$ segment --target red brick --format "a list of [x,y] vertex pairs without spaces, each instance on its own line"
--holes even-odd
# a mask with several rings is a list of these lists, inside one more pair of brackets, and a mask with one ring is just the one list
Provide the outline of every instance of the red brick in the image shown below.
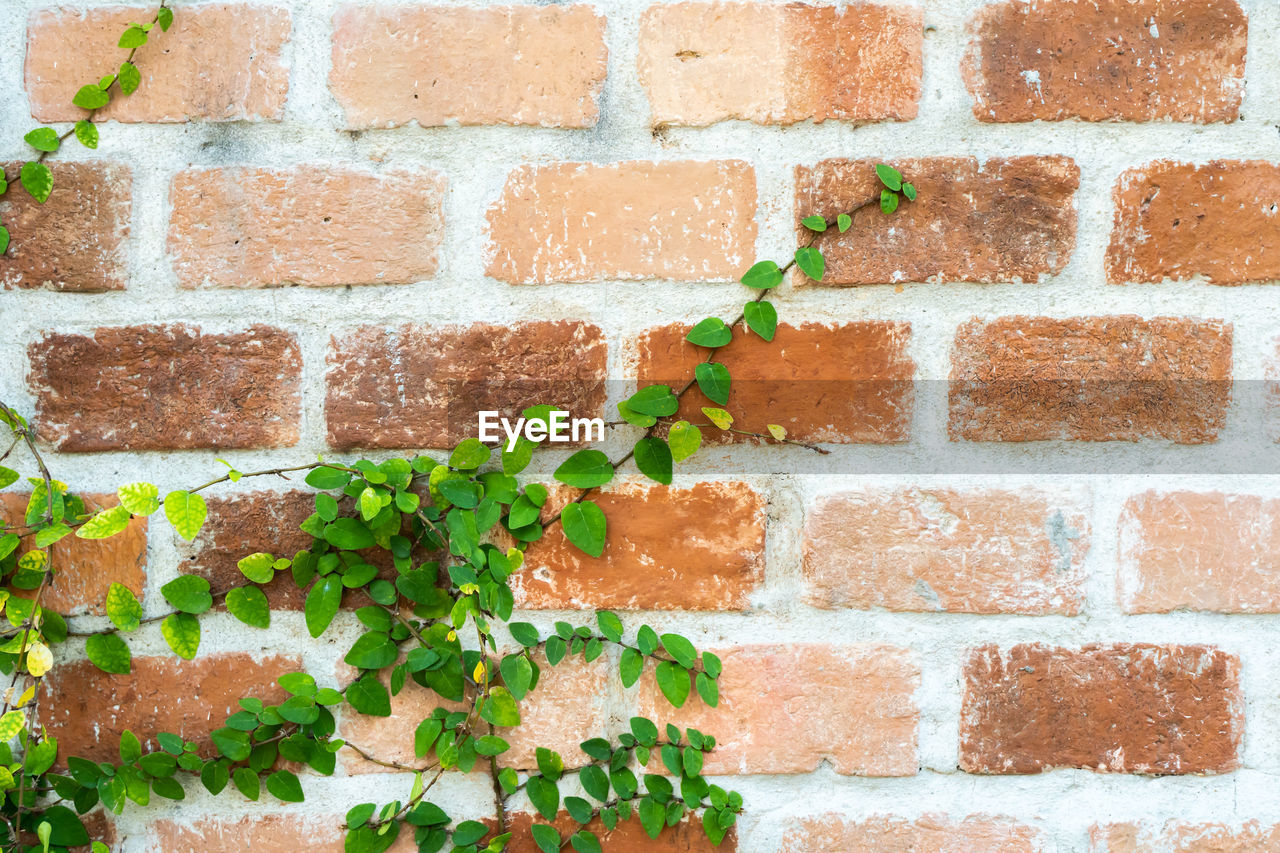
[[[619,822],[614,830],[608,832],[597,822],[588,828],[598,836],[604,850],[610,853],[734,853],[737,849],[736,829],[731,829],[718,847],[707,839],[700,819],[686,819],[671,827],[664,828],[657,839],[649,839],[637,817],[626,821]],[[510,816],[508,828],[514,835],[506,849],[506,853],[540,853],[540,849],[533,840],[530,830],[533,818],[525,813],[515,813]],[[567,838],[580,827],[562,812],[561,818],[555,822],[563,837]],[[539,817],[538,823],[545,822]]]
[[[1029,157],[992,158],[982,164],[974,157],[936,157],[892,162],[918,190],[918,200],[903,203],[893,215],[884,215],[874,203],[855,214],[853,226],[843,235],[831,229],[815,241],[827,260],[823,285],[851,285],[905,282],[1036,282],[1065,268],[1075,245],[1076,217],[1074,195],[1079,183],[1079,169],[1070,157]],[[882,188],[874,172],[875,159],[822,161],[815,167],[797,167],[795,209],[798,241],[807,242],[813,234],[799,224],[800,219],[817,213],[831,219],[879,197]],[[798,273],[800,283],[812,283]]]
[[58,738],[60,759],[75,755],[98,761],[117,761],[119,735],[127,729],[154,747],[156,734],[168,731],[199,743],[224,724],[226,717],[239,710],[238,699],[254,695],[269,703],[282,701],[288,696],[274,682],[282,674],[301,670],[301,659],[291,655],[252,656],[244,653],[204,654],[189,662],[167,654],[159,657],[134,657],[130,674],[106,674],[85,659],[59,665],[44,679],[40,721],[48,727],[49,735]]
[[31,389],[36,396],[41,436],[63,451],[146,450],[209,448],[250,448],[292,445],[298,441],[300,350],[291,333],[259,324],[238,333],[204,333],[197,327],[175,324],[100,328],[88,335],[49,332],[29,347]]
[[599,327],[585,323],[537,321],[513,324],[427,327],[408,324],[395,329],[369,325],[332,339],[328,359],[326,414],[329,444],[337,448],[368,447],[400,448],[449,446],[478,432],[478,410],[495,410],[514,418],[525,408],[541,404],[560,404],[576,417],[603,416],[608,349]]
[[[908,323],[870,321],[839,324],[780,324],[771,343],[738,327],[733,343],[717,351],[715,359],[727,366],[733,378],[729,409],[735,418],[734,429],[764,434],[769,423],[783,426],[791,439],[812,442],[853,443],[890,443],[908,440],[913,400],[914,363],[907,352],[911,329]],[[684,340],[689,326],[671,325],[648,330],[637,340],[639,386],[663,382],[678,391],[693,375],[695,364],[705,360],[707,351]],[[679,417],[698,423],[708,423],[700,407],[717,406],[694,387],[682,396]],[[711,443],[749,440],[742,436],[723,433],[709,426],[703,430],[704,440]]]
[[403,284],[433,278],[438,266],[438,253],[444,230],[442,207],[446,181],[439,173],[427,170],[374,172],[346,167],[310,165],[281,169],[239,167],[187,170],[172,180],[170,195],[173,208],[169,230],[169,249],[179,283],[184,287],[271,287],[288,285],[329,286],[364,284]]
[[607,71],[607,50],[604,40],[605,19],[587,5],[545,6],[498,6],[481,9],[439,6],[371,7],[346,5],[335,13],[330,88],[345,113],[348,128],[388,127],[417,122],[420,126],[513,124],[579,128],[594,126],[598,117],[598,103]]
[[132,171],[122,164],[99,162],[50,162],[55,189],[42,205],[19,187],[18,177],[21,163],[14,161],[1,164],[10,181],[10,190],[0,197],[0,218],[12,238],[8,249],[0,258],[0,289],[46,289],[71,292],[92,292],[125,289],[127,273],[127,245],[130,229],[132,198]]
[[1040,833],[1034,828],[1000,817],[973,814],[959,821],[943,815],[929,814],[913,821],[898,817],[878,816],[853,822],[834,813],[790,821],[777,853],[811,853],[815,851],[874,851],[878,853],[1039,853],[1044,849]]
[[854,121],[909,120],[916,117],[921,90],[923,23],[920,9],[861,3],[842,9],[791,4],[682,2],[651,6],[641,18],[638,72],[649,99],[654,124],[705,125],[731,118],[780,124],[831,119]]
[[[345,832],[341,828],[345,819],[340,815],[256,814],[238,818],[201,817],[188,824],[166,819],[152,822],[149,829],[150,840],[147,849],[153,853],[237,853],[250,849],[258,853],[293,853],[302,849],[319,853],[343,853]],[[405,849],[399,840],[390,850],[397,853]],[[410,831],[408,837],[412,838],[412,827],[405,827]]]
[[[139,89],[128,97],[113,89],[113,103],[96,114],[96,119],[128,122],[243,121],[280,120],[283,116],[290,74],[281,54],[291,32],[290,14],[285,8],[234,3],[213,3],[178,8],[169,32],[152,31],[150,42],[138,50],[134,61],[142,77]],[[120,35],[131,23],[152,20],[155,6],[117,6],[87,10],[59,7],[34,11],[28,21],[25,79],[32,115],[44,122],[74,121],[84,117],[85,112],[71,103],[80,86],[116,71],[124,57],[117,45]]]
[[841,775],[903,776],[917,773],[917,726],[919,713],[913,697],[919,685],[919,668],[908,651],[887,646],[793,644],[748,646],[730,649],[709,649],[723,658],[719,708],[707,708],[694,693],[682,709],[673,709],[658,690],[650,670],[641,681],[640,714],[656,720],[694,727],[717,738],[716,749],[707,755],[704,772],[709,775],[809,773],[826,761]]
[[1184,444],[1213,442],[1223,425],[1231,395],[1232,326],[1222,321],[1172,317],[1146,319],[1126,315],[1061,319],[1017,316],[987,320],[976,318],[958,328],[952,355],[949,432],[952,438],[979,441],[1025,441],[1059,439],[1099,441],[1157,438]]
[[611,279],[638,280],[659,278],[687,281],[736,281],[754,261],[756,194],[754,169],[742,160],[629,162],[606,165],[570,163],[522,166],[509,173],[501,198],[487,210],[490,244],[486,274],[510,283],[583,282]]
[[1080,118],[1091,120],[1228,122],[1237,120],[1243,95],[1247,30],[1246,15],[1235,0],[1034,0],[1023,2],[1006,1],[982,7],[968,25],[972,37],[963,67],[966,85],[974,100],[974,115],[981,121],[1010,122]]
[[750,607],[749,595],[763,580],[765,553],[765,500],[744,482],[701,483],[689,488],[627,484],[592,494],[591,499],[603,509],[609,522],[604,555],[593,559],[567,543],[559,523],[549,527],[544,538],[529,548],[524,569],[511,578],[519,606],[530,609],[601,608],[652,610],[744,610]]
[[1211,647],[1137,644],[1089,645],[1077,650],[1033,645],[1017,645],[1004,652],[992,645],[973,650],[965,667],[961,719],[960,768],[966,772],[990,774],[1036,773],[1057,767],[1155,775],[1228,772],[1237,768],[1244,722],[1239,658]]
[[868,490],[823,496],[808,511],[805,522],[803,567],[807,602],[818,607],[978,613],[1078,614],[1084,603],[1084,562],[1090,539],[1087,503],[1073,493],[1041,491],[914,489]]
[[1248,821],[1237,827],[1218,823],[1191,823],[1170,819],[1163,826],[1132,823],[1099,824],[1092,827],[1090,833],[1092,853],[1280,853],[1280,826],[1260,824],[1257,820]]
[[1229,285],[1280,279],[1280,242],[1275,237],[1278,225],[1276,197],[1280,194],[1280,166],[1266,161],[1217,160],[1198,165],[1163,160],[1121,173],[1113,191],[1114,223],[1106,260],[1107,280],[1112,283],[1141,282],[1201,278],[1210,284]]
[[[41,598],[42,605],[63,615],[104,614],[105,595],[112,583],[122,583],[141,599],[146,583],[148,518],[133,518],[123,532],[107,539],[90,540],[69,536],[47,548],[54,576]],[[23,525],[29,494],[0,493],[0,522]],[[80,495],[91,512],[116,505],[120,502],[115,495]],[[20,551],[32,550],[34,543],[28,536],[20,546]],[[31,598],[35,592],[12,589],[13,594]]]

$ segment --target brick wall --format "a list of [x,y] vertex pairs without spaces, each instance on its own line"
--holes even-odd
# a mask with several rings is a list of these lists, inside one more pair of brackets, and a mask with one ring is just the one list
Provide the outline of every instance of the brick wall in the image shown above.
[[[548,5],[278,2],[179,3],[175,28],[138,52],[142,90],[112,108],[96,153],[70,146],[52,162],[58,189],[43,208],[13,190],[0,203],[15,244],[0,261],[0,396],[38,414],[56,474],[92,494],[144,476],[172,489],[208,479],[221,456],[241,468],[302,462],[321,452],[381,454],[437,446],[467,432],[451,393],[480,382],[503,400],[567,387],[583,414],[605,412],[636,378],[665,378],[686,363],[678,330],[710,313],[732,316],[745,294],[733,281],[756,257],[786,257],[800,216],[836,213],[868,195],[872,162],[896,162],[920,188],[920,200],[887,220],[867,212],[828,248],[827,279],[790,281],[777,296],[783,324],[773,346],[739,345],[725,353],[758,420],[832,447],[821,459],[798,448],[712,448],[664,488],[625,483],[612,491],[614,549],[591,561],[550,540],[534,551],[519,587],[521,617],[544,624],[598,604],[631,610],[724,656],[723,710],[687,718],[721,738],[711,765],[745,793],[748,809],[731,844],[744,853],[831,851],[1182,853],[1280,851],[1280,469],[1275,381],[1280,371],[1280,5],[1270,0],[879,0],[845,7],[623,0]],[[243,689],[299,664],[337,679],[339,644],[302,642],[296,596],[280,588],[271,631],[249,631],[215,612],[196,661],[175,661],[152,626],[136,636],[133,675],[92,674],[74,642],[49,685],[72,714],[45,721],[83,749],[111,751],[82,717],[100,718],[103,733],[166,726],[199,736],[211,721],[181,701],[198,689],[220,715]],[[351,803],[406,796],[406,778],[345,762],[333,779],[307,777],[308,803],[292,810],[189,789],[185,803],[128,810],[113,830],[126,851],[341,849],[335,826]],[[0,33],[0,161],[22,158],[21,134],[31,122],[75,119],[74,88],[112,67],[118,30],[144,7],[11,0]],[[61,602],[92,627],[104,568],[162,611],[158,587],[185,570],[231,579],[234,552],[263,549],[263,525],[295,523],[303,502],[281,481],[218,490],[210,530],[188,546],[159,518],[112,546],[72,546]],[[651,685],[625,690],[588,667],[557,676],[591,701],[571,711],[539,706],[538,731],[571,745],[654,703]],[[447,809],[483,816],[488,780],[457,773],[437,787]],[[391,751],[422,699],[407,695],[392,720],[342,722]],[[704,850],[690,831],[659,850]],[[613,850],[649,849],[620,829]]]

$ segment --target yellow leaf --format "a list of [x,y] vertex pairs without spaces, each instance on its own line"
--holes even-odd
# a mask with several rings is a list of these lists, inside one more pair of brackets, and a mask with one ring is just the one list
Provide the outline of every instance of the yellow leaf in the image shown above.
[[524,559],[523,551],[517,548],[511,547],[506,553],[507,560],[511,563],[512,571],[519,569],[523,565]]
[[34,643],[28,650],[26,659],[28,672],[35,677],[41,677],[49,671],[53,663],[53,657],[49,648],[42,643]]
[[486,671],[485,666],[483,661],[479,661],[476,666],[473,675],[473,681],[477,683],[482,683],[485,677]]
[[776,424],[769,424],[767,427],[768,431],[773,438],[779,441],[786,440],[787,432],[785,428]]
[[4,714],[0,719],[0,743],[6,743],[16,737],[21,730],[25,722],[25,715],[19,711],[11,711]]
[[702,411],[717,428],[724,430],[730,428],[734,422],[733,417],[727,411],[717,408],[703,407]]
[[25,707],[34,697],[36,689],[36,685],[31,683],[22,694],[15,706],[17,708]]

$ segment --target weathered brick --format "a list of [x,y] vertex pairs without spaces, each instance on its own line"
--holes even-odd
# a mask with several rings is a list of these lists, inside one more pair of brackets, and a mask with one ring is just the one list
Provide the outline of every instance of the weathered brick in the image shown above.
[[826,761],[842,775],[903,776],[917,773],[917,726],[919,713],[913,697],[919,683],[919,668],[908,651],[883,645],[825,645],[796,643],[785,645],[757,645],[726,649],[709,649],[723,658],[719,707],[711,710],[693,695],[682,709],[674,710],[658,690],[651,669],[641,680],[640,715],[696,728],[717,738],[716,749],[706,756],[705,771],[708,775],[809,773]]
[[335,13],[330,88],[344,112],[348,128],[391,127],[415,121],[421,126],[514,124],[580,128],[594,126],[599,114],[598,103],[607,71],[607,48],[604,41],[605,18],[588,5],[543,6],[522,5],[473,8],[439,6],[395,6],[375,8],[346,5]]
[[[146,583],[148,518],[133,518],[123,532],[107,539],[90,540],[69,536],[47,548],[55,577],[47,586],[41,600],[43,605],[64,615],[103,614],[105,597],[111,583],[121,583],[141,599]],[[0,493],[0,522],[23,525],[29,494]],[[80,494],[90,512],[120,503],[115,495]],[[23,553],[35,546],[29,536],[19,547]],[[13,594],[31,597],[35,592],[12,589]]]
[[[780,324],[771,343],[739,328],[732,343],[716,352],[716,360],[728,368],[732,378],[730,405],[737,430],[765,434],[768,424],[783,425],[791,439],[812,442],[855,443],[889,443],[905,441],[909,435],[913,398],[914,362],[907,353],[911,325],[899,322],[867,321],[839,324]],[[705,360],[707,350],[684,341],[689,326],[673,325],[651,329],[639,337],[637,375],[640,387],[661,382],[679,390],[693,374],[694,365]],[[706,425],[700,407],[717,406],[694,387],[682,396],[679,417]],[[746,437],[708,428],[703,431],[705,442],[746,441]]]
[[[649,839],[637,817],[626,821],[620,821],[614,830],[608,832],[598,822],[589,827],[598,837],[604,850],[610,853],[734,853],[737,849],[736,829],[731,829],[719,846],[714,845],[707,839],[699,819],[686,819],[673,826],[665,828],[657,839]],[[541,848],[533,841],[530,829],[533,819],[529,814],[517,812],[510,815],[508,828],[514,834],[506,849],[507,853],[540,853]],[[562,817],[554,823],[566,839],[581,827],[562,813]]]
[[127,242],[130,230],[132,202],[132,172],[126,165],[101,162],[50,162],[55,189],[42,205],[18,187],[19,161],[0,164],[11,180],[11,189],[0,197],[0,217],[12,238],[8,249],[0,258],[0,289],[44,289],[75,292],[119,290],[126,288]]
[[965,666],[960,735],[960,767],[967,772],[990,774],[1038,773],[1058,766],[1102,771],[1150,774],[1222,773],[1236,769],[1244,722],[1239,659],[1209,646],[1162,646],[1142,644],[1090,645],[1071,650],[1028,643],[1003,651],[992,645],[973,650]]
[[1257,821],[1247,821],[1237,827],[1218,823],[1192,823],[1175,820],[1170,820],[1162,825],[1130,823],[1097,824],[1090,829],[1091,853],[1280,853],[1280,825],[1263,825]]
[[1084,602],[1084,560],[1090,540],[1087,504],[1074,494],[1033,489],[967,491],[911,488],[866,490],[822,496],[809,510],[805,520],[803,567],[807,602],[819,607],[979,613],[1078,614]]
[[511,578],[519,606],[529,608],[602,608],[656,610],[743,610],[750,607],[749,594],[763,581],[765,536],[765,501],[754,489],[742,482],[701,483],[689,488],[627,484],[592,494],[592,498],[604,511],[609,520],[605,551],[600,558],[589,557],[568,543],[559,524],[549,527],[543,539],[529,547],[524,568]]
[[929,814],[915,820],[879,815],[856,822],[833,813],[789,821],[778,853],[811,853],[815,851],[874,851],[878,853],[1039,853],[1044,849],[1040,833],[1035,828],[1000,817],[973,815],[957,820],[939,814]]
[[1246,15],[1235,0],[1032,0],[1026,3],[1007,0],[982,7],[968,24],[972,38],[963,66],[965,83],[974,100],[973,114],[982,121],[1009,122],[1079,118],[1090,120],[1229,122],[1238,119],[1243,94],[1247,30]]
[[1215,160],[1201,165],[1161,160],[1122,173],[1113,189],[1114,223],[1106,259],[1107,278],[1110,283],[1147,282],[1201,277],[1210,284],[1226,285],[1272,281],[1280,277],[1280,240],[1276,239],[1278,224],[1276,199],[1280,194],[1280,166],[1272,162]]
[[[340,829],[345,819],[340,815],[314,815],[272,813],[240,817],[203,817],[188,823],[165,819],[150,823],[148,850],[152,853],[235,853],[251,849],[260,853],[291,853],[298,850],[314,851],[318,853],[343,853],[345,833]],[[398,840],[390,850],[394,853],[416,848],[416,845],[407,847]]]
[[[213,730],[223,727],[226,717],[239,710],[238,699],[254,695],[269,703],[282,701],[288,696],[274,682],[282,674],[301,670],[301,659],[290,655],[253,656],[243,653],[203,654],[189,662],[170,655],[159,657],[134,657],[130,674],[105,674],[85,659],[57,665],[43,681],[40,719],[59,742],[59,755],[63,760],[72,754],[96,761],[118,761],[118,737],[126,728],[154,747],[157,732],[174,732],[189,740],[204,741]],[[198,695],[199,702],[186,701]]]
[[574,321],[540,322],[432,327],[405,325],[393,330],[380,326],[364,326],[332,340],[328,357],[326,412],[329,445],[343,449],[354,447],[445,447],[477,434],[479,410],[494,410],[513,418],[530,405],[559,404],[575,417],[603,416],[608,349],[599,326]]
[[[886,217],[878,208],[881,186],[873,170],[877,160],[826,160],[813,167],[797,166],[795,209],[798,241],[807,242],[814,235],[799,224],[800,219],[816,214],[831,218],[872,201],[854,216],[854,224],[844,235],[829,229],[815,243],[827,259],[823,285],[850,285],[907,282],[1034,282],[1064,269],[1075,245],[1076,217],[1074,195],[1079,183],[1079,169],[1070,157],[1027,157],[992,158],[981,164],[974,157],[938,157],[892,162],[918,190],[917,202],[903,201],[895,213]],[[798,272],[801,283],[812,283]]]
[[248,448],[292,445],[298,440],[300,349],[291,333],[259,324],[234,333],[204,333],[197,327],[175,324],[100,328],[89,335],[49,332],[29,347],[31,389],[36,396],[41,435],[63,451],[143,450],[208,448]]
[[364,284],[404,284],[431,278],[436,273],[444,226],[442,209],[445,179],[431,170],[374,172],[346,167],[309,165],[282,169],[240,167],[187,170],[176,175],[169,190],[173,208],[169,229],[169,248],[175,272],[182,287],[270,287],[290,285],[329,286]]
[[976,318],[958,328],[952,355],[949,432],[952,438],[979,441],[1024,441],[1058,439],[1100,441],[1157,438],[1187,444],[1214,442],[1224,423],[1231,396],[1232,326],[1221,321],[1173,317],[1146,319],[1125,315],[1060,319],[1016,316],[988,320]]
[[915,119],[921,92],[923,25],[921,9],[861,3],[844,8],[795,4],[681,2],[651,6],[641,18],[638,72],[650,102],[653,124],[705,125],[731,118],[785,125],[809,119],[819,122],[829,119],[856,121]]
[[501,198],[487,210],[490,242],[487,275],[513,283],[582,282],[610,279],[635,280],[659,278],[689,281],[725,281],[738,279],[754,260],[756,193],[754,169],[742,160],[707,161],[628,162],[605,165],[579,162],[521,166],[509,173]]
[[[113,90],[113,103],[98,112],[95,119],[129,122],[242,121],[278,120],[283,117],[290,72],[281,55],[291,31],[290,14],[285,8],[234,3],[212,3],[178,8],[169,32],[154,31],[148,44],[138,49],[135,61],[142,78],[138,90],[126,97]],[[84,111],[72,104],[73,97],[85,82],[116,71],[123,57],[117,45],[121,33],[132,23],[152,20],[155,6],[118,6],[84,10],[62,7],[36,10],[28,20],[25,80],[32,115],[44,122],[73,121],[84,118]]]

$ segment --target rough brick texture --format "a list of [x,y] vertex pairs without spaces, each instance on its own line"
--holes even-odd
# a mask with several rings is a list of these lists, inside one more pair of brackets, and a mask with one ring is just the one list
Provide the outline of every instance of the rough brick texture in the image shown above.
[[966,491],[915,488],[841,493],[821,497],[807,512],[804,530],[804,572],[807,602],[819,607],[979,613],[1078,614],[1084,602],[1084,561],[1089,545],[1088,507],[1075,496],[1030,489]]
[[[147,849],[149,853],[236,853],[248,849],[264,853],[290,853],[303,849],[317,853],[342,853],[344,834],[340,828],[343,818],[339,815],[305,815],[285,813],[275,813],[237,818],[205,817],[186,823],[170,820],[158,820],[152,825]],[[405,846],[398,840],[390,849],[391,853],[404,853]]]
[[415,122],[422,126],[510,124],[581,128],[595,125],[599,113],[598,102],[606,74],[605,18],[587,5],[546,6],[516,5],[480,9],[442,6],[340,7],[335,15],[330,88],[345,113],[347,127],[388,127]]
[[1036,830],[1008,819],[975,814],[958,821],[943,815],[930,814],[915,820],[885,816],[878,816],[859,821],[852,821],[833,814],[829,814],[791,821],[783,837],[778,853],[811,853],[815,851],[875,851],[879,853],[1040,853],[1045,849]]
[[916,752],[918,713],[914,698],[921,673],[910,652],[882,645],[824,645],[796,643],[784,645],[757,645],[728,649],[712,649],[723,661],[718,709],[707,708],[695,694],[681,710],[673,709],[656,687],[651,668],[641,680],[640,714],[696,728],[717,738],[716,749],[706,756],[705,771],[708,775],[809,773],[827,761],[839,775],[904,776],[918,772]]
[[431,170],[378,172],[327,165],[274,169],[240,167],[190,170],[179,173],[172,181],[170,194],[173,207],[169,228],[169,251],[179,283],[185,287],[269,287],[289,285],[324,286],[363,284],[403,284],[430,278],[436,273],[444,226],[441,206],[446,183],[440,174]]
[[1220,321],[1165,317],[1146,320],[1131,315],[1061,319],[1014,316],[992,320],[974,319],[959,327],[952,354],[949,431],[952,438],[979,441],[1024,441],[1058,439],[1100,441],[1157,438],[1184,444],[1213,442],[1223,425],[1231,396],[1232,328]]
[[923,24],[920,9],[861,3],[842,9],[794,4],[684,2],[650,6],[641,19],[638,73],[649,100],[653,124],[705,125],[731,118],[780,124],[831,119],[859,121],[915,119],[921,91]]
[[688,281],[725,281],[738,279],[754,261],[756,188],[752,165],[740,160],[713,161],[627,162],[614,164],[568,163],[520,167],[510,173],[500,198],[487,210],[490,243],[487,275],[514,283],[579,282],[613,279],[634,280],[658,278]]
[[1277,853],[1280,849],[1280,825],[1263,825],[1254,819],[1237,826],[1218,823],[1193,823],[1171,820],[1161,825],[1146,825],[1135,823],[1116,823],[1095,825],[1090,831],[1091,853]]
[[[909,434],[913,400],[912,380],[916,366],[908,354],[910,326],[904,323],[871,321],[840,324],[780,324],[771,343],[739,327],[732,343],[716,352],[715,360],[726,365],[732,377],[730,407],[735,417],[734,429],[764,434],[769,424],[783,425],[791,439],[813,442],[854,443],[889,443],[905,441]],[[707,359],[707,350],[684,341],[690,326],[672,325],[649,330],[637,340],[639,386],[664,383],[678,390],[688,381],[696,364]],[[707,425],[700,407],[717,406],[695,387],[681,398],[679,417]],[[723,433],[709,426],[703,432],[706,443],[749,440],[745,436]]]
[[982,121],[1013,122],[1078,118],[1090,120],[1230,122],[1238,118],[1243,95],[1247,29],[1246,15],[1236,0],[1031,0],[1008,0],[983,7],[970,21],[971,40],[963,68],[966,85],[974,101],[974,115]]
[[42,205],[17,186],[21,162],[2,163],[5,174],[13,179],[11,190],[0,196],[0,219],[13,238],[8,249],[0,258],[0,289],[45,289],[74,292],[91,292],[124,289],[132,206],[132,172],[127,166],[107,162],[50,163],[55,190]]
[[1280,241],[1276,240],[1280,168],[1272,162],[1216,160],[1200,165],[1161,160],[1122,173],[1114,189],[1114,225],[1106,259],[1107,278],[1112,283],[1149,282],[1200,277],[1212,284],[1230,285],[1254,282],[1267,282],[1280,278]]
[[1076,217],[1074,197],[1081,171],[1069,157],[1029,157],[992,158],[981,164],[974,157],[939,157],[891,161],[919,191],[916,203],[903,200],[895,214],[885,217],[877,207],[882,187],[873,169],[878,160],[826,160],[813,167],[797,166],[795,208],[798,240],[806,244],[813,234],[799,224],[802,218],[817,214],[830,219],[870,202],[854,216],[854,226],[843,235],[831,228],[814,243],[827,257],[823,285],[850,285],[907,282],[1034,282],[1064,269],[1075,245]]
[[1236,769],[1244,724],[1239,658],[1207,646],[1089,645],[1079,649],[1052,648],[1041,645],[1017,645],[1003,652],[993,645],[974,650],[965,665],[960,735],[960,767],[967,772],[997,774],[1037,773],[1057,767],[1089,768],[1097,771],[1154,774],[1224,773]]
[[[291,14],[284,8],[236,3],[214,3],[182,7],[168,32],[155,31],[149,44],[139,48],[134,61],[141,75],[141,85],[131,96],[115,98],[95,119],[130,122],[241,121],[281,120],[289,88],[289,69],[282,56],[291,34]],[[116,45],[121,33],[133,22],[151,21],[155,14],[155,6],[118,6],[86,10],[58,7],[34,11],[28,21],[25,78],[32,115],[44,122],[77,121],[85,112],[71,103],[77,91],[87,82],[116,71],[124,56]]]
[[338,448],[365,447],[445,447],[478,433],[477,411],[494,410],[513,419],[526,407],[545,404],[561,405],[575,417],[603,417],[607,351],[601,328],[588,323],[538,321],[503,326],[481,323],[465,327],[432,327],[407,325],[396,328],[366,326],[332,338],[328,358],[326,414],[329,444]]
[[206,448],[248,448],[292,445],[298,439],[300,350],[292,334],[260,324],[236,333],[205,333],[193,326],[176,325],[99,328],[91,335],[48,333],[29,347],[31,389],[36,396],[41,435],[64,451],[139,450]]
[[592,500],[603,509],[609,522],[604,555],[595,559],[568,543],[559,524],[551,526],[542,540],[530,546],[523,570],[512,578],[519,606],[530,608],[594,608],[660,610],[744,610],[750,606],[750,594],[763,581],[765,549],[765,501],[760,494],[744,483],[702,483],[689,488],[628,484],[592,494]]

